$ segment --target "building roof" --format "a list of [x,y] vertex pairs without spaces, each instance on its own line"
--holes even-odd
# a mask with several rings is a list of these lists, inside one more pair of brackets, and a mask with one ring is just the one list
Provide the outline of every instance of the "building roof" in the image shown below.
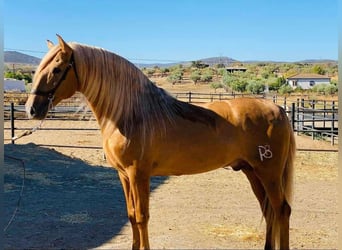
[[288,79],[330,79],[330,77],[324,75],[309,73],[301,73],[297,74],[287,78]]

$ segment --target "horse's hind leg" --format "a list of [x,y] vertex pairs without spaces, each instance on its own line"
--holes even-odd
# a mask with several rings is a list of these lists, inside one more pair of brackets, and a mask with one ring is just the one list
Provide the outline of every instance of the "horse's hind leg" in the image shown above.
[[268,208],[270,212],[268,215],[273,222],[272,229],[272,241],[279,237],[280,249],[289,249],[289,221],[291,212],[291,208],[286,199],[284,191],[282,187],[282,181],[281,177],[277,178],[267,177],[261,178],[258,172],[259,179],[262,179],[262,182],[265,189],[267,198],[266,202],[270,204],[265,204]]
[[265,208],[265,202],[267,202],[266,198],[265,200],[266,195],[265,190],[260,180],[256,175],[252,167],[250,166],[246,163],[242,169],[241,167],[241,169],[248,179],[251,185],[253,191],[259,202],[264,217],[266,221],[266,236],[264,249],[274,249],[275,243],[274,239],[272,237],[272,223],[267,215],[268,212]]

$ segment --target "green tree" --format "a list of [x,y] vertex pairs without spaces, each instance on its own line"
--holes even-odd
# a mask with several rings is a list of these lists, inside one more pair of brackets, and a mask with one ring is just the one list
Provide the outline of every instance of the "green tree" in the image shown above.
[[202,75],[201,76],[200,78],[202,82],[206,82],[207,83],[211,81],[213,77],[212,76],[211,74],[207,73],[206,73]]
[[167,80],[173,84],[174,85],[176,83],[181,81],[182,79],[182,75],[183,75],[181,71],[174,71],[176,72],[172,72],[167,78]]
[[290,85],[286,84],[282,85],[279,89],[279,93],[282,94],[289,94],[293,92],[294,91]]
[[269,83],[268,81],[269,89],[269,90],[278,91],[280,87],[284,85],[285,83],[286,85],[286,79],[283,77],[278,77],[277,79],[276,77],[274,81],[274,79],[270,79]]
[[223,80],[223,84],[227,87],[235,91],[241,92],[245,92],[246,91],[247,81],[243,76],[244,76],[243,74],[239,74],[225,73],[222,79]]
[[222,88],[223,86],[223,84],[218,82],[212,82],[210,86],[210,87],[214,89],[215,91],[215,93],[218,88]]
[[258,94],[262,93],[265,89],[265,85],[259,81],[252,81],[247,84],[246,89],[247,91],[252,93],[254,94]]
[[333,95],[334,94],[338,92],[338,88],[337,85],[331,84],[327,84],[324,89],[324,93],[327,94]]
[[325,85],[327,84],[318,84],[312,87],[312,91],[318,93],[325,93]]
[[196,70],[192,72],[190,76],[190,79],[195,82],[193,83],[196,84],[201,78],[200,71],[198,70]]
[[315,65],[312,69],[312,72],[318,74],[323,75],[327,72],[319,65]]
[[171,71],[167,68],[161,68],[160,71],[162,75],[163,76],[164,76],[169,72]]
[[19,80],[23,80],[27,83],[32,82],[32,78],[31,74],[24,73],[24,74],[20,72],[16,73],[15,73],[11,71],[7,71],[4,73],[4,77],[6,78],[10,78]]

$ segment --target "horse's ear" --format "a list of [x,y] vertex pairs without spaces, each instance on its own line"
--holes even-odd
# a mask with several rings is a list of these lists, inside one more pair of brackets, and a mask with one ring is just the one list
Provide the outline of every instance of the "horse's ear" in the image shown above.
[[53,42],[52,42],[49,40],[47,40],[47,46],[50,50],[54,45]]
[[60,35],[56,34],[58,38],[59,44],[62,50],[62,52],[70,53],[71,55],[72,51],[72,50],[70,46],[64,41]]

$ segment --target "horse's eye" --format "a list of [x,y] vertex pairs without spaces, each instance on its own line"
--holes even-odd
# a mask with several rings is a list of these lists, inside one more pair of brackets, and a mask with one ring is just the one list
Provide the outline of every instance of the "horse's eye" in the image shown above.
[[57,74],[61,72],[61,69],[56,67],[53,69],[53,74]]

